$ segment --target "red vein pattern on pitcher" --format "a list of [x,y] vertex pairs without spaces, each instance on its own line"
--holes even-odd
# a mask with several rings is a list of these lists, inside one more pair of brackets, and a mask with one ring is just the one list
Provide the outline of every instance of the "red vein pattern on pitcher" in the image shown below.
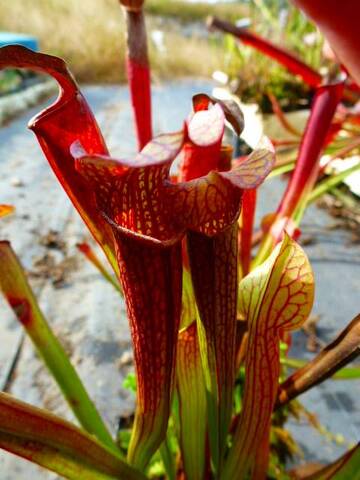
[[268,438],[272,413],[277,394],[279,371],[279,343],[281,331],[300,327],[311,311],[314,293],[314,283],[311,268],[307,258],[302,249],[287,234],[282,243],[277,246],[267,261],[244,278],[240,284],[240,308],[249,325],[249,335],[245,367],[246,373],[244,399],[239,423],[235,432],[233,445],[226,462],[222,478],[229,480],[235,478],[242,480],[254,467],[254,461],[263,466],[263,473],[256,469],[256,480],[264,479],[266,473],[268,448],[260,448]]

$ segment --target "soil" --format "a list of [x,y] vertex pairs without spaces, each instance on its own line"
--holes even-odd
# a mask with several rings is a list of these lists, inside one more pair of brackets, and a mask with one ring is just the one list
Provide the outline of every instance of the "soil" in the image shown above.
[[50,280],[52,284],[55,288],[62,288],[70,282],[71,273],[77,269],[77,256],[68,256],[65,242],[61,238],[60,233],[54,230],[51,230],[40,237],[39,241],[40,245],[46,247],[47,251],[42,255],[34,259],[32,268],[29,275],[34,278]]
[[351,206],[346,205],[340,200],[330,194],[324,194],[317,203],[317,206],[328,211],[329,214],[336,219],[336,222],[328,228],[330,230],[345,229],[351,232],[350,241],[353,244],[360,244],[360,200],[353,195],[349,194],[349,198],[352,203]]

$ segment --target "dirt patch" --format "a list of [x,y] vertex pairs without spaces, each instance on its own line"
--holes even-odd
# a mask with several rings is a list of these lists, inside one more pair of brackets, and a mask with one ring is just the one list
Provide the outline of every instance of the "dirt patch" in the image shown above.
[[71,274],[77,267],[77,256],[66,257],[62,260],[58,262],[56,261],[55,256],[50,253],[45,253],[44,255],[36,259],[33,264],[33,268],[29,274],[31,277],[50,280],[55,288],[61,288],[68,284],[70,279]]
[[40,237],[40,244],[50,249],[54,249],[59,250],[65,253],[66,251],[66,246],[65,242],[61,239],[59,232],[58,232],[54,230],[50,230],[48,233]]
[[306,321],[302,327],[302,331],[303,330],[307,337],[306,345],[306,349],[310,352],[317,352],[319,349],[324,347],[325,345],[323,341],[319,339],[317,329],[317,325],[320,319],[320,315],[311,315]]
[[348,195],[342,200],[330,194],[326,194],[316,203],[319,207],[327,210],[332,217],[336,218],[336,222],[327,228],[330,230],[345,229],[351,232],[350,241],[351,243],[360,244],[360,201],[354,196]]
[[45,247],[45,253],[34,260],[32,268],[29,273],[30,277],[42,280],[50,280],[52,284],[55,288],[60,288],[70,284],[72,272],[76,270],[78,266],[78,257],[74,255],[70,256],[67,253],[67,246],[60,233],[55,230],[50,230],[41,236],[37,230],[33,233],[39,237],[39,244]]

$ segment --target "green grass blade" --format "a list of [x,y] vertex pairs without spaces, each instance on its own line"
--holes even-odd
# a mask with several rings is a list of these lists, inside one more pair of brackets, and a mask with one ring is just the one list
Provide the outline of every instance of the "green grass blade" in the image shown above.
[[167,433],[166,437],[159,449],[160,454],[168,480],[176,480],[176,468],[173,454],[172,454],[169,437]]
[[290,162],[290,163],[277,167],[274,168],[270,173],[267,178],[267,180],[272,178],[289,172],[293,170],[294,170],[295,162]]
[[176,371],[177,387],[179,406],[180,428],[180,440],[181,450],[185,475],[187,480],[203,480],[204,476],[205,466],[206,427],[207,421],[207,405],[205,387],[196,322],[194,322],[188,327],[179,333]]
[[27,281],[25,273],[9,242],[1,241],[0,246],[0,288],[12,309],[30,337],[35,347],[62,391],[70,407],[85,430],[94,435],[103,443],[115,451],[119,451],[101,418],[62,346],[53,333],[40,309],[33,293]]
[[360,169],[360,163],[353,166],[337,174],[333,175],[327,178],[318,184],[309,195],[307,199],[308,204],[313,202],[319,198],[322,195],[338,185],[344,180],[351,174],[356,171]]

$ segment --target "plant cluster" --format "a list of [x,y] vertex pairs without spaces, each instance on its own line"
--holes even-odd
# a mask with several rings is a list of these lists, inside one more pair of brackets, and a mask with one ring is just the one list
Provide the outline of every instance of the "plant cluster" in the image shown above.
[[[39,114],[29,123],[50,165],[98,244],[103,250],[117,279],[108,273],[87,244],[78,246],[125,299],[133,343],[136,374],[136,412],[128,441],[121,431],[115,440],[108,430],[35,300],[24,271],[9,242],[0,240],[0,289],[60,387],[82,428],[0,392],[0,447],[73,480],[143,479],[155,476],[152,459],[159,454],[165,478],[197,480],[211,479],[232,480],[294,477],[273,454],[271,441],[275,419],[287,410],[290,400],[337,373],[346,376],[346,365],[360,354],[360,316],[356,317],[340,335],[317,356],[283,381],[281,375],[282,346],[291,340],[291,331],[301,327],[311,312],[314,296],[314,281],[311,266],[303,249],[296,242],[300,221],[319,174],[319,157],[333,130],[333,119],[344,94],[343,82],[318,86],[292,175],[277,212],[264,220],[262,244],[254,257],[251,252],[257,189],[274,169],[275,155],[273,146],[267,138],[247,157],[233,158],[232,147],[224,141],[225,123],[231,126],[234,137],[239,137],[244,126],[242,113],[235,103],[221,101],[201,93],[193,97],[193,111],[178,131],[153,137],[151,121],[150,78],[142,0],[122,0],[128,27],[127,64],[139,151],[132,159],[114,159],[110,155],[93,114],[63,60],[15,46],[0,49],[0,68],[24,68],[49,74],[59,82],[60,94],[55,103]],[[360,444],[332,463],[307,474],[308,479],[360,479]],[[180,157],[179,174],[170,177],[170,167]],[[12,206],[0,205],[0,216],[12,213]]]

